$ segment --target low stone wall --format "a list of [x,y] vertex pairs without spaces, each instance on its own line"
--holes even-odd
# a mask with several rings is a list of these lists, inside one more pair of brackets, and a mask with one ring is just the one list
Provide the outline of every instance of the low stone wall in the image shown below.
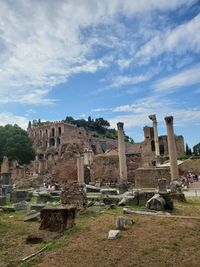
[[170,169],[168,168],[157,168],[154,167],[150,168],[138,168],[135,172],[135,187],[138,188],[157,188],[158,186],[158,179],[163,178],[165,178],[167,186],[170,184],[171,178]]

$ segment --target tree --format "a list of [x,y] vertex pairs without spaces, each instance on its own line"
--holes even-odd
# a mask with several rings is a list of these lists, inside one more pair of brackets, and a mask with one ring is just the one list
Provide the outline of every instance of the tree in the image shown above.
[[199,156],[200,154],[200,143],[199,143],[194,146],[193,147],[193,152],[195,156]]
[[74,124],[75,121],[73,117],[69,116],[67,116],[64,121],[68,123]]
[[110,126],[109,122],[108,121],[103,119],[104,118],[97,118],[95,121],[96,124],[101,127],[105,127],[106,128]]
[[22,130],[19,126],[15,125],[14,126],[10,125],[3,126],[1,126],[0,129],[0,162],[2,162],[4,156],[6,156],[11,160],[15,160],[19,161],[20,164],[26,164],[30,163],[31,160],[34,160],[35,156],[35,152],[32,146],[31,140],[29,138],[26,131]]
[[188,145],[187,143],[186,146],[186,155],[192,155],[192,150],[191,149]]
[[[75,120],[73,117],[69,116],[68,115],[64,121],[65,122],[77,125],[79,127],[83,127],[88,130],[96,132],[97,134],[104,135],[108,138],[115,139],[115,141],[118,137],[117,131],[115,129],[111,129],[107,128],[110,127],[110,123],[106,120],[101,117],[99,118],[93,119],[89,116],[87,120],[83,119],[79,119]],[[125,141],[133,144],[134,142],[134,140],[128,136],[126,136],[125,139]]]
[[88,118],[88,123],[91,123],[92,120],[90,116]]

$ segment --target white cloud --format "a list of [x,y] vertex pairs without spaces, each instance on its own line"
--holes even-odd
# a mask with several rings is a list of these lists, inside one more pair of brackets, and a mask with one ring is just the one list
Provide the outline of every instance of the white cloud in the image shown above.
[[[1,0],[0,19],[0,82],[1,86],[0,91],[0,102],[5,104],[10,102],[32,104],[49,104],[55,101],[47,98],[47,96],[54,86],[67,81],[71,75],[82,72],[89,72],[93,73],[100,69],[108,67],[108,62],[105,57],[97,56],[93,55],[93,47],[97,45],[102,46],[107,45],[102,43],[98,35],[97,26],[108,25],[114,26],[119,14],[126,16],[133,16],[158,10],[163,11],[174,10],[182,5],[192,5],[196,0],[176,0],[172,1],[160,0],[143,0],[139,1],[133,0],[102,0],[84,1],[80,0],[70,1],[61,0],[53,1],[55,0],[42,1],[38,0],[14,1]],[[97,35],[88,36],[82,32],[91,28],[96,29]],[[121,84],[128,83],[135,84],[134,79],[125,80],[121,79]],[[122,67],[126,67],[129,63],[122,60],[117,63]],[[168,46],[174,43],[173,38],[168,38]],[[198,41],[198,36],[192,41],[194,46]],[[146,78],[141,76],[138,81],[144,80]],[[115,36],[111,36],[111,40],[116,40]]]
[[115,88],[128,85],[132,85],[139,84],[146,81],[150,80],[153,77],[159,72],[160,68],[159,65],[158,67],[150,68],[149,71],[143,74],[138,75],[126,76],[124,75],[123,77],[122,75],[113,77],[112,80],[111,84],[110,84],[109,88]]
[[152,58],[160,55],[165,52],[172,52],[178,54],[176,55],[181,55],[187,53],[188,51],[198,53],[200,52],[200,13],[190,21],[178,26],[173,29],[168,28],[166,31],[162,31],[145,44],[136,54],[136,58],[143,58],[143,62],[148,63]]
[[[116,116],[111,116],[108,120],[110,123],[111,127],[116,127],[117,122],[121,121],[124,122],[124,126],[128,129],[134,127],[142,127],[145,125],[151,125],[152,123],[148,117],[151,114],[156,114],[159,125],[165,125],[164,117],[170,115],[174,116],[174,123],[176,126],[187,127],[191,125],[199,124],[200,120],[200,108],[188,108],[184,109],[173,106],[172,100],[164,100],[154,97],[149,97],[140,100],[133,104],[121,106],[113,108],[113,112],[117,112],[122,113]],[[129,113],[124,116],[123,112]]]
[[9,112],[3,112],[1,113],[0,114],[0,124],[1,126],[5,126],[7,124],[12,124],[12,125],[16,124],[22,128],[26,130],[28,126],[28,119],[26,117],[20,116],[15,115]]
[[93,112],[102,112],[112,110],[112,108],[96,108],[91,110]]
[[170,76],[159,80],[155,82],[153,86],[156,92],[165,92],[172,91],[178,88],[183,87],[189,86],[191,85],[200,83],[200,65],[197,65],[189,69],[183,71],[175,75]]
[[126,85],[128,85],[132,84],[130,85],[138,84],[145,81],[149,80],[151,76],[147,74],[147,75],[130,76],[118,76],[113,78],[113,82],[111,83],[110,87],[117,88],[115,87],[120,87]]

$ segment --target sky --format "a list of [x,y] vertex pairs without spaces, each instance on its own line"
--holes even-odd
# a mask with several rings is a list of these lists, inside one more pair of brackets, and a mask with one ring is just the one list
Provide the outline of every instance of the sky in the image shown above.
[[192,0],[97,0],[0,0],[0,125],[11,124],[17,124],[26,130],[29,120],[37,119],[54,121],[63,119],[67,116],[87,119],[89,115],[93,118],[102,117],[110,122],[111,127],[116,127],[116,123],[120,121],[124,123],[125,132],[137,142],[143,141],[143,127],[153,125],[147,115],[156,114],[158,122],[158,132],[160,136],[166,134],[166,125],[163,117],[170,115],[174,116],[174,128],[175,134],[184,136],[185,142],[191,147],[200,142],[200,1]]

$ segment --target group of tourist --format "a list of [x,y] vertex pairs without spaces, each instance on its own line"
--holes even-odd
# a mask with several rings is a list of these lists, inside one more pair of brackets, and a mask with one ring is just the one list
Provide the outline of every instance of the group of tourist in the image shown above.
[[45,189],[46,189],[50,191],[59,191],[60,189],[60,184],[56,181],[57,182],[53,181],[48,182],[50,181],[45,181],[43,185]]
[[190,171],[189,173],[187,173],[186,177],[189,183],[190,182],[191,183],[195,181],[200,181],[200,175],[191,173]]

